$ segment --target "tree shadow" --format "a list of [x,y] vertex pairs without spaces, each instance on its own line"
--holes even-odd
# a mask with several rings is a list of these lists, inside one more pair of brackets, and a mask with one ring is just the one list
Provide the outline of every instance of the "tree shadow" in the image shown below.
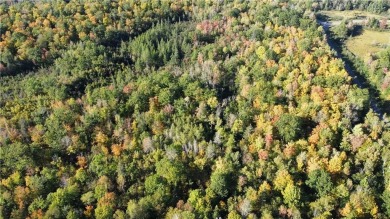
[[313,129],[318,125],[318,123],[310,119],[311,118],[300,117],[301,120],[302,118],[302,135],[303,133],[302,137],[306,138],[305,139],[309,138],[311,134]]
[[127,41],[130,39],[131,35],[131,34],[126,31],[122,30],[110,30],[106,32],[104,37],[101,39],[99,43],[104,46],[107,47],[119,47],[122,41]]
[[382,100],[381,108],[382,106],[383,113],[387,113],[385,114],[390,115],[390,100],[384,100],[383,102]]
[[4,76],[14,76],[20,74],[27,74],[32,71],[36,70],[38,66],[33,63],[32,61],[26,60],[22,60],[20,61],[16,61],[16,62],[11,64],[7,64],[3,62],[0,63],[1,66],[0,71],[0,78]]
[[330,17],[326,15],[318,13],[317,15],[316,13],[316,18],[321,21],[330,21]]
[[363,32],[363,26],[361,25],[354,25],[354,26],[351,32],[351,36],[353,37],[361,35]]
[[87,85],[90,81],[85,78],[79,78],[70,84],[66,85],[66,91],[67,95],[72,96],[70,97],[78,98],[82,96],[85,92],[86,87]]

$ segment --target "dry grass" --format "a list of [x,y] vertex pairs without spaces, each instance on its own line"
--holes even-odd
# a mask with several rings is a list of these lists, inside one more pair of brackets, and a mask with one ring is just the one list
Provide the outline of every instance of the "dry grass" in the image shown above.
[[367,60],[369,54],[373,54],[378,52],[382,50],[386,47],[390,47],[390,32],[383,32],[368,30],[364,30],[362,34],[358,36],[348,39],[346,43],[347,48],[353,53],[358,56],[365,60]]

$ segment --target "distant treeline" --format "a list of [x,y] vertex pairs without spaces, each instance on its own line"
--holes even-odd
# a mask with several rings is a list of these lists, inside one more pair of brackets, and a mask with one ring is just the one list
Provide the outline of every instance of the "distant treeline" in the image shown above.
[[386,12],[389,10],[390,6],[390,1],[388,0],[313,0],[311,1],[313,9],[318,10],[341,10],[339,11],[348,10],[361,10],[368,11],[374,13],[381,13]]

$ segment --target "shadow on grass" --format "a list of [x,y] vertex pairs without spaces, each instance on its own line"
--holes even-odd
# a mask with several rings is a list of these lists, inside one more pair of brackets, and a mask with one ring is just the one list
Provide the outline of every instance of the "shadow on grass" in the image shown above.
[[361,35],[363,32],[363,26],[361,25],[354,25],[354,27],[351,32],[351,36],[354,37]]

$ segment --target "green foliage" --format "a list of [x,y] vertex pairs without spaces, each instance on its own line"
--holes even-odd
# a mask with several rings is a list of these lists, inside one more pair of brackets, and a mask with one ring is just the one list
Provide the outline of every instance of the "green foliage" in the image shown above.
[[302,119],[294,115],[288,114],[282,114],[279,119],[275,124],[278,131],[281,137],[287,142],[293,141],[298,139],[301,135],[302,131]]
[[231,173],[225,173],[221,172],[223,173],[215,173],[211,175],[210,182],[210,189],[220,198],[225,198],[227,197],[234,186],[234,184],[233,177]]
[[[309,4],[308,6],[315,10],[337,10],[341,11],[348,10],[362,10],[380,14],[381,13],[386,12],[390,7],[390,6],[389,2],[385,0],[371,1],[362,0],[348,1],[350,0],[344,1],[319,0],[321,1],[317,1],[318,4]],[[304,1],[308,3],[313,2],[311,1]]]
[[[386,146],[390,143],[388,121],[369,110],[370,92],[352,85],[343,64],[328,47],[321,30],[306,11],[312,7],[341,7],[341,3],[300,1],[219,1],[188,0],[180,1],[45,1],[0,2],[0,65],[0,218],[282,218],[329,218],[333,217],[376,218],[389,216],[389,154]],[[372,68],[360,66],[383,96],[388,94],[388,50],[376,56]],[[385,6],[372,6],[372,10],[381,11]]]
[[306,182],[307,185],[311,188],[316,190],[317,192],[317,197],[322,197],[328,194],[329,194],[334,186],[333,185],[332,180],[329,174],[329,173],[322,169],[318,170],[315,170],[309,173],[308,175],[308,179]]
[[383,51],[379,53],[379,58],[380,66],[383,68],[390,68],[390,48],[389,48],[385,50],[383,50]]
[[141,218],[141,219],[145,218],[149,218],[148,211],[147,213],[148,207],[146,204],[146,203],[140,201],[138,204],[135,200],[130,200],[127,206],[127,215],[132,219]]
[[166,179],[168,183],[170,183],[176,185],[181,182],[185,181],[185,170],[183,165],[177,161],[172,161],[167,159],[163,159],[156,163],[156,169],[157,175],[158,175]]
[[282,190],[283,197],[287,205],[288,204],[290,206],[297,206],[300,202],[300,198],[301,196],[299,187],[297,187],[291,184],[288,184],[284,190],[283,192]]
[[339,40],[345,40],[348,36],[349,32],[346,21],[341,22],[339,25],[338,25],[332,28],[332,33],[333,33],[335,38]]

